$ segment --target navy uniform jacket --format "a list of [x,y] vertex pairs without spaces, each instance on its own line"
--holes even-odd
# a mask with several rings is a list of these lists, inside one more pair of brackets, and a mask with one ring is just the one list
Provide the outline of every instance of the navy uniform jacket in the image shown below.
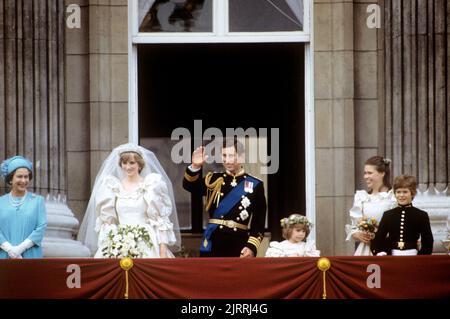
[[[250,248],[256,256],[258,249],[263,237],[265,227],[266,211],[266,203],[263,182],[259,181],[252,193],[243,193],[250,201],[250,205],[245,209],[239,200],[227,213],[218,217],[220,219],[233,221],[242,225],[246,225],[249,229],[245,230],[235,227],[233,228],[222,225],[218,226],[213,233],[211,239],[212,244],[211,251],[207,253],[201,252],[201,257],[239,257],[241,250],[245,247]],[[204,178],[200,178],[200,171],[194,173],[187,167],[183,181],[183,188],[190,192],[195,196],[206,196],[208,191]],[[210,178],[210,184],[215,182],[222,176],[223,182],[220,188],[221,201],[234,187],[232,186],[233,176],[223,172],[214,172]],[[236,183],[238,184],[242,181],[247,179],[250,175],[243,172],[236,176]],[[209,217],[213,219],[213,214],[216,207],[216,202],[212,202],[209,211]],[[248,217],[243,220],[241,212],[244,208],[248,213]]]
[[[406,250],[407,249],[417,249],[419,255],[424,255],[431,254],[433,249],[433,238],[428,213],[410,205],[405,206],[399,206],[384,213],[380,222],[378,230],[372,243],[372,251],[374,255],[383,251],[390,255],[392,249]],[[417,243],[420,236],[421,248],[418,250]]]

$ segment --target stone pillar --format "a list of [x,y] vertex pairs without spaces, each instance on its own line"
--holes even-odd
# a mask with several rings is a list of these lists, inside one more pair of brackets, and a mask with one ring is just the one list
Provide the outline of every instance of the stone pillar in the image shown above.
[[67,146],[68,168],[67,172],[68,184],[68,202],[79,222],[82,221],[91,192],[91,188],[102,162],[114,147],[128,141],[128,88],[127,41],[128,37],[127,14],[127,0],[102,1],[74,0],[65,0],[66,5],[75,4],[80,5],[81,19],[80,28],[66,28],[66,52],[67,78],[66,82],[67,98],[66,102],[67,108]]
[[109,1],[91,1],[89,7],[89,68],[90,142],[91,182],[92,184],[103,161],[113,148],[128,141],[128,35],[127,0],[122,0]]
[[314,7],[315,88],[316,180],[316,217],[317,245],[323,255],[343,255],[350,254],[353,248],[345,242],[345,225],[348,221],[348,210],[351,206],[354,192],[355,176],[355,138],[354,105],[355,101],[354,80],[355,57],[354,46],[354,4],[346,0],[327,1],[321,0],[314,0]]
[[[0,4],[0,52],[6,52],[0,56],[0,75],[4,79],[0,85],[0,121],[3,121],[0,138],[0,157],[4,159],[17,154],[21,154],[30,159],[35,166],[31,188],[37,193],[43,195],[46,199],[48,226],[43,244],[44,256],[50,257],[79,257],[88,255],[88,249],[73,239],[78,227],[78,223],[66,203],[67,182],[66,177],[65,104],[64,17],[64,0],[51,1],[3,0]],[[2,187],[1,191],[5,192],[6,188]]]
[[416,206],[425,210],[429,213],[435,239],[434,252],[446,252],[442,242],[447,236],[446,224],[450,209],[450,192],[449,188],[450,176],[450,132],[448,128],[450,124],[449,106],[450,102],[450,89],[448,85],[449,66],[450,28],[446,22],[450,12],[450,4],[445,0],[420,0],[416,1],[384,0],[384,37],[382,41],[385,49],[384,70],[384,84],[383,91],[384,97],[385,129],[384,147],[387,156],[393,159],[393,175],[408,174],[417,176],[419,184],[419,191],[415,201]]

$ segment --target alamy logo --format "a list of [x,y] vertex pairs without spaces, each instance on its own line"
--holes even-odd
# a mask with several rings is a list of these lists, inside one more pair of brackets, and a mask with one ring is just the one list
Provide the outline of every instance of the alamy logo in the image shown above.
[[66,13],[68,13],[68,15],[66,19],[66,24],[69,29],[80,28],[81,28],[81,13],[80,6],[76,4],[69,4],[66,9]]
[[[174,145],[171,152],[171,158],[174,163],[191,163],[192,145],[191,145],[193,139],[194,143],[194,148],[202,145],[205,146],[205,152],[207,156],[206,163],[222,163],[221,152],[224,138],[235,137],[245,148],[245,163],[257,163],[261,164],[260,171],[261,174],[273,174],[277,172],[279,168],[279,128],[270,128],[270,136],[267,128],[248,128],[245,130],[242,128],[226,128],[225,135],[219,128],[211,127],[203,131],[202,120],[194,120],[194,133],[193,138],[190,131],[186,128],[180,127],[173,130],[170,138],[179,142]],[[270,142],[270,155],[268,154],[269,140]]]
[[370,14],[367,19],[366,21],[367,27],[371,29],[376,28],[381,28],[381,16],[380,14],[381,10],[379,5],[375,4],[370,4],[369,6],[368,4],[366,11]]

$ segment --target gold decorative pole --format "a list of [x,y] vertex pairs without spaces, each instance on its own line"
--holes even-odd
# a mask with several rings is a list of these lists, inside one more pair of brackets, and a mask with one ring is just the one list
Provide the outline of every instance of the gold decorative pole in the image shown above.
[[331,264],[328,258],[323,257],[319,259],[317,263],[317,268],[323,272],[323,292],[322,299],[326,299],[326,272],[331,266]]
[[128,275],[128,271],[132,268],[134,264],[132,259],[128,257],[124,258],[123,257],[120,261],[120,266],[124,271],[125,269],[125,278],[126,282],[125,293],[124,295],[125,299],[128,299],[129,295],[128,293],[129,289]]

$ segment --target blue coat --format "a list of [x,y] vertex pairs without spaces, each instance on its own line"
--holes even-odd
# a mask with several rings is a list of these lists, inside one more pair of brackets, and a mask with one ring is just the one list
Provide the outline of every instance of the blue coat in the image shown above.
[[[9,199],[9,193],[0,197],[0,244],[7,242],[14,246],[18,245],[28,238],[36,244],[22,253],[22,258],[43,258],[41,245],[47,225],[46,218],[46,212],[44,198],[41,196],[27,192],[25,201],[21,206],[17,207],[12,206]],[[4,250],[0,249],[0,258],[10,258]]]

